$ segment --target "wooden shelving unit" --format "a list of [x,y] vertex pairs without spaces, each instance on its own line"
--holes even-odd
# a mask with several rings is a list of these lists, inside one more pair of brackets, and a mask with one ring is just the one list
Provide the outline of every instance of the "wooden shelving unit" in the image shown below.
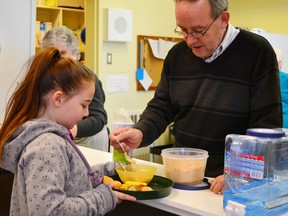
[[[52,24],[52,28],[64,26],[66,26],[75,32],[76,35],[79,40],[79,44],[80,52],[84,53],[85,51],[84,45],[80,39],[80,33],[82,29],[85,25],[85,10],[83,9],[77,9],[62,7],[37,6],[36,9],[36,21],[45,22],[51,22]],[[40,50],[39,43],[37,41],[39,37],[40,36],[36,35],[36,52]]]

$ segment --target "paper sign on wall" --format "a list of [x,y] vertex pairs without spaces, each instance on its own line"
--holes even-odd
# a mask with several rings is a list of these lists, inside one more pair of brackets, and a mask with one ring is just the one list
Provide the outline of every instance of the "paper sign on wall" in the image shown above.
[[128,76],[114,76],[110,75],[112,76],[107,76],[107,91],[108,93],[123,92],[128,92],[129,87],[128,89],[129,84],[128,80]]

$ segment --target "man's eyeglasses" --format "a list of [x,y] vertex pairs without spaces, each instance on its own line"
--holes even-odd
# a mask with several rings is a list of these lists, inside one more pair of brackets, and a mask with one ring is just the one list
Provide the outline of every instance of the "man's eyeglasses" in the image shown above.
[[189,32],[182,30],[177,24],[174,30],[174,32],[184,37],[188,36],[188,34],[192,35],[194,38],[198,39],[204,36],[208,31],[213,24],[216,20],[219,17],[216,17],[207,28],[207,29],[201,32],[195,31],[188,33]]

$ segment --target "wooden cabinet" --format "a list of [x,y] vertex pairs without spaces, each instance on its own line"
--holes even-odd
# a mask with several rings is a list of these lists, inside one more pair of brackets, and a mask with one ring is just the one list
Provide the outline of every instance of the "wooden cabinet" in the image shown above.
[[79,41],[79,45],[80,51],[84,53],[84,45],[80,39],[80,35],[81,31],[85,25],[85,14],[84,7],[79,9],[75,8],[69,8],[69,6],[65,7],[57,7],[41,6],[37,6],[36,9],[36,52],[39,50],[41,41],[41,36],[42,38],[44,33],[45,35],[45,30],[41,32],[40,29],[40,23],[48,23],[51,29],[52,28],[66,26],[75,32],[76,35]]

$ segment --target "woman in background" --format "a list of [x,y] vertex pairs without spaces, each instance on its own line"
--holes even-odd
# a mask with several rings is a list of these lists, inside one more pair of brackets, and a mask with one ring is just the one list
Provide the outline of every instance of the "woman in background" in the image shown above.
[[282,51],[282,50],[276,47],[274,47],[274,50],[277,58],[279,71],[280,81],[281,96],[282,102],[283,121],[283,128],[288,128],[288,74],[282,71],[282,66],[284,58]]
[[0,164],[2,168],[13,173],[14,177],[10,209],[10,215],[16,216],[31,215],[67,215],[71,216],[92,215],[103,215],[114,209],[117,203],[124,199],[135,201],[134,197],[112,190],[109,186],[102,183],[103,175],[115,175],[115,164],[110,162],[91,168],[83,155],[70,137],[70,129],[84,117],[89,115],[88,107],[93,98],[95,87],[95,81],[93,75],[82,67],[80,63],[70,58],[61,57],[59,50],[52,48],[48,48],[35,56],[29,67],[25,78],[18,86],[8,103],[4,120],[0,132]]
[[[94,77],[96,81],[95,88],[95,93],[92,101],[89,107],[89,116],[84,118],[71,129],[71,132],[75,139],[76,144],[104,151],[108,151],[109,138],[108,137],[107,118],[107,114],[104,108],[105,98],[104,92],[102,88],[102,84],[94,72],[82,64],[82,67],[89,71]],[[69,57],[75,60],[80,60],[80,54],[78,41],[73,31],[64,26],[62,27],[54,28],[46,33],[42,41],[41,45],[43,48],[50,47],[56,47],[60,52],[61,56]]]

